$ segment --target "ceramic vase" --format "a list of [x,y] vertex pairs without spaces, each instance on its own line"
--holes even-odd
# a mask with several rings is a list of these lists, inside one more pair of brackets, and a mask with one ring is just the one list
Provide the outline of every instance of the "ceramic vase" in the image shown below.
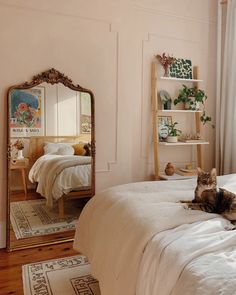
[[178,142],[178,137],[176,136],[168,136],[167,138],[167,142],[170,143],[174,143]]
[[172,163],[168,163],[166,166],[165,170],[165,174],[169,176],[172,176],[174,173],[174,165],[173,167]]
[[17,155],[17,159],[23,159],[24,158],[23,154],[23,150],[18,150]]

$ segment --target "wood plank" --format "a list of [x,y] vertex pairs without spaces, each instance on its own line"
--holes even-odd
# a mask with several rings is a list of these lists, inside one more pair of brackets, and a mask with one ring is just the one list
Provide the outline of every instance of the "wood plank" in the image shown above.
[[7,253],[4,249],[0,251],[0,294],[3,295],[12,294],[23,295],[22,272],[22,265],[35,262],[64,257],[76,255],[79,253],[74,251],[72,247],[72,241],[67,243],[50,246],[40,247],[36,248],[23,250]]
[[158,108],[157,89],[157,66],[156,62],[152,62],[151,69],[151,91],[152,107],[153,127],[153,134],[154,154],[154,167],[155,171],[154,172],[155,176],[155,180],[159,180],[160,178],[160,167],[158,151],[158,146],[159,140],[157,126],[157,112]]

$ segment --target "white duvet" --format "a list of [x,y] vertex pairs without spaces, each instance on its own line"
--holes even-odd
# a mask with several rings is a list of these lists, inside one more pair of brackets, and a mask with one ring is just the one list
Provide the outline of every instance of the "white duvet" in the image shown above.
[[[74,245],[75,249],[88,256],[91,263],[91,272],[99,281],[102,295],[166,295],[212,294],[230,295],[236,294],[236,230],[232,230],[232,224],[218,215],[184,209],[182,204],[176,203],[180,200],[188,200],[193,199],[194,189],[196,185],[196,179],[191,180],[158,182],[146,182],[129,184],[111,188],[98,194],[88,202],[81,214],[77,226]],[[227,184],[236,183],[236,175],[218,177],[218,182],[221,187]]]
[[[32,167],[29,173],[29,180],[33,183],[38,183],[37,188],[37,192],[39,193],[47,199],[48,205],[52,205],[52,199],[57,200],[65,193],[65,194],[73,190],[91,186],[91,157],[70,156],[52,155],[46,154],[48,155],[44,155],[37,160]],[[66,164],[69,160],[71,162],[70,166]],[[55,164],[59,166],[60,170],[55,165]],[[49,178],[52,180],[48,183]],[[76,160],[73,165],[74,159]],[[62,168],[64,164],[65,168]]]

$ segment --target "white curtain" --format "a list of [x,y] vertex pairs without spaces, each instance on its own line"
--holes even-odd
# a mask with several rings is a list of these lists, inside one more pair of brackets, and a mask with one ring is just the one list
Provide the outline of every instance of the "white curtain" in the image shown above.
[[[217,90],[216,113],[216,166],[219,174],[223,174],[236,173],[236,0],[228,0],[226,14],[224,14],[225,10],[219,0],[218,27],[217,77]],[[226,16],[226,22],[224,22],[224,16]]]

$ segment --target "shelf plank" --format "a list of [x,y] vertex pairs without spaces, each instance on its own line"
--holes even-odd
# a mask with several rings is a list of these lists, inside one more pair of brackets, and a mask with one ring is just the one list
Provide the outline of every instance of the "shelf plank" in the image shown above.
[[185,79],[181,78],[167,77],[160,77],[161,80],[175,81],[184,82],[203,82],[203,80],[199,79]]
[[199,110],[174,110],[170,109],[172,110],[158,110],[158,113],[167,113],[171,112],[176,113],[200,113],[203,111]]
[[196,176],[198,175],[192,176],[183,176],[175,173],[171,176],[166,175],[161,173],[160,176],[161,179],[164,180],[179,180],[190,179],[198,177]]
[[201,141],[199,142],[179,142],[173,143],[163,142],[159,142],[159,145],[168,146],[174,146],[189,145],[198,145],[209,144],[209,142],[205,141]]

